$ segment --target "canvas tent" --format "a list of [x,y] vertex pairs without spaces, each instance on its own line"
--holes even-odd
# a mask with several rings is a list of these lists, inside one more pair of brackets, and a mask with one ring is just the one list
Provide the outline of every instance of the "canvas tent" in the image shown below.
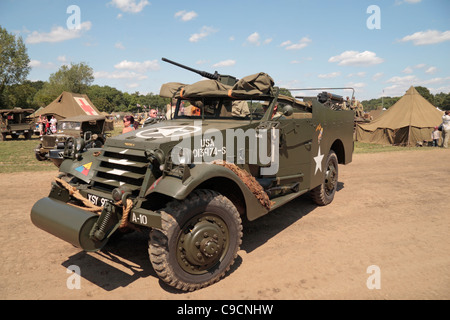
[[77,94],[68,92],[64,92],[57,97],[54,101],[44,108],[36,112],[34,116],[39,118],[39,115],[44,116],[49,116],[54,115],[57,120],[66,119],[64,118],[71,117],[81,115],[101,115],[100,111],[98,110],[90,100],[87,95],[83,94]]
[[436,108],[418,93],[412,85],[403,97],[387,110],[378,118],[367,124],[357,124],[356,129],[356,140],[358,141],[382,144],[387,144],[411,146],[415,146],[417,142],[427,141],[431,140],[431,133],[435,126],[439,126],[442,121],[442,117],[443,113]]

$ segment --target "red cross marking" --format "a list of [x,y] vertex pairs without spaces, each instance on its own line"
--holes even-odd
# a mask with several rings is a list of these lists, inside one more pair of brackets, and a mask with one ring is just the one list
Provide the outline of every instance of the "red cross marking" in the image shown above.
[[86,114],[91,115],[97,115],[97,114],[93,108],[89,105],[84,103],[83,99],[78,99],[78,102],[81,107],[86,113]]

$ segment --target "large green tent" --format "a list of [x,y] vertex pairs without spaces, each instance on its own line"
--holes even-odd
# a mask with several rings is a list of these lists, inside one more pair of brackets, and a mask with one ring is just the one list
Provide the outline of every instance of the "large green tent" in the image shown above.
[[87,95],[83,94],[79,94],[68,92],[62,92],[54,101],[44,108],[38,111],[34,115],[34,117],[45,116],[50,116],[54,115],[56,119],[60,120],[65,118],[70,117],[81,115],[100,115],[100,111],[96,108]]
[[412,85],[407,91],[403,97],[387,110],[379,117],[367,124],[357,124],[356,129],[356,141],[373,143],[410,146],[414,146],[419,142],[427,141],[431,140],[431,133],[435,127],[440,125],[443,113],[440,111],[419,94]]

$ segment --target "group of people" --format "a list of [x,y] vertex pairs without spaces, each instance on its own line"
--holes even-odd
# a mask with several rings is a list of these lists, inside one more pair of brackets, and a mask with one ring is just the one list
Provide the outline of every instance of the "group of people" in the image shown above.
[[[135,119],[132,115],[128,115],[123,118],[124,127],[122,131],[122,133],[126,133],[135,130],[139,127],[140,123],[141,122],[135,121]],[[149,112],[149,116],[145,121],[146,123],[154,118],[156,121],[158,113],[156,109],[151,109]]]
[[40,136],[46,135],[48,134],[52,134],[56,133],[57,129],[57,119],[53,115],[50,120],[45,116],[43,116],[39,115],[39,119],[37,125],[39,132]]
[[442,123],[439,127],[435,127],[433,132],[432,133],[433,146],[437,147],[439,143],[440,136],[440,132],[442,132],[442,143],[441,147],[446,148],[448,148],[448,146],[450,135],[450,110],[446,110],[442,118]]

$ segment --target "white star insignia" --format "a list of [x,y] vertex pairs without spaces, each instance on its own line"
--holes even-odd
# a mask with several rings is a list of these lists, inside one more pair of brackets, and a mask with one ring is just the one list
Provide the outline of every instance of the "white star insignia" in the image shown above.
[[320,147],[319,145],[318,154],[315,158],[314,156],[314,161],[316,162],[315,173],[316,174],[319,169],[322,173],[322,163],[324,155],[322,154],[321,153]]

